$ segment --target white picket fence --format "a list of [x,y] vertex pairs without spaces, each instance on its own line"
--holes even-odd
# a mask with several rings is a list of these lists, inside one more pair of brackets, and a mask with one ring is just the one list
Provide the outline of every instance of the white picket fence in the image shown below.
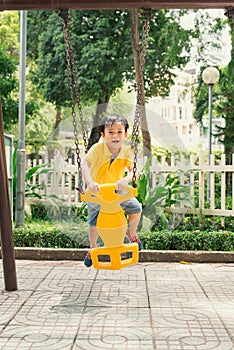
[[[201,152],[196,158],[191,155],[189,161],[182,156],[178,159],[171,155],[170,161],[166,162],[165,156],[159,161],[153,158],[151,168],[151,178],[152,186],[157,186],[157,179],[160,174],[176,174],[179,178],[181,184],[190,183],[190,196],[194,204],[198,203],[193,209],[185,208],[182,201],[180,207],[169,208],[175,213],[200,213],[204,215],[229,216],[234,216],[234,153],[232,156],[232,165],[226,165],[226,156],[222,155],[219,163],[215,162],[213,154],[211,155],[210,166],[205,160],[205,155]],[[45,190],[40,192],[49,195],[54,195],[62,199],[66,205],[80,206],[79,193],[76,189],[78,186],[78,181],[79,175],[77,165],[72,165],[72,159],[64,160],[62,156],[57,156],[52,160],[50,167],[54,170],[47,173],[33,176],[32,184],[36,185],[43,183],[45,184]],[[227,173],[230,173],[232,185],[232,196],[231,203],[227,204],[226,187],[226,183]],[[37,163],[35,159],[32,161],[28,161],[28,168],[44,163],[41,160]],[[146,159],[140,159],[138,166],[140,171],[143,166]],[[220,204],[218,208],[215,205],[217,193],[222,198],[218,201]],[[195,185],[198,189],[198,200],[194,201],[195,195]],[[207,201],[207,181],[209,190],[209,201]],[[219,190],[216,189],[219,185]],[[218,177],[218,184],[216,177]]]

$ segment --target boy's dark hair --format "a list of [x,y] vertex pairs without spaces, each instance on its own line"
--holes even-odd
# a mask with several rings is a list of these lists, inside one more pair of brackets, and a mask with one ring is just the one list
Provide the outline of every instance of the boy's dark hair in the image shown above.
[[126,133],[129,127],[128,121],[123,117],[119,115],[111,114],[113,115],[106,115],[102,120],[100,125],[100,129],[101,133],[105,133],[104,132],[106,126],[110,126],[116,123],[120,123],[125,127],[125,131]]

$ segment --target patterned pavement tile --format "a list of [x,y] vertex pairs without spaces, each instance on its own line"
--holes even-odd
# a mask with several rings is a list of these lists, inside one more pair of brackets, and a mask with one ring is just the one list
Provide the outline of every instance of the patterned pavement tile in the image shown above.
[[147,308],[139,308],[107,307],[86,307],[81,323],[81,326],[86,327],[90,327],[90,325],[94,325],[98,327],[114,327],[112,328],[120,327],[124,327],[128,328],[130,325],[134,325],[134,327],[151,327],[151,319],[150,310]]
[[19,311],[22,307],[22,306],[27,300],[30,296],[32,292],[24,292],[17,291],[13,292],[4,292],[0,293],[0,325],[4,325],[9,323],[9,322]]
[[185,288],[181,288],[181,290],[178,289],[176,292],[173,292],[173,288],[168,287],[168,291],[159,292],[156,290],[149,290],[149,297],[150,307],[152,308],[156,308],[161,306],[166,308],[169,307],[192,307],[195,305],[198,307],[209,307],[210,305],[209,301],[205,295],[201,293],[188,293]]
[[16,264],[16,268],[17,276],[18,279],[34,279],[34,278],[38,279],[42,279],[46,277],[53,267],[47,266],[33,266],[29,264],[28,264],[25,266],[23,266]]
[[117,281],[119,280],[111,281],[101,281],[99,280],[94,283],[87,305],[88,306],[109,306],[136,307],[148,307],[148,300],[146,288],[145,283],[138,281],[137,282],[128,280],[124,281]]
[[51,274],[38,286],[38,290],[45,291],[52,291],[57,290],[65,292],[66,291],[68,292],[72,290],[77,292],[82,291],[86,291],[86,293],[88,293],[91,285],[92,285],[94,277],[93,279],[87,279],[84,275],[81,279],[76,270],[76,273],[73,273],[68,270],[68,271],[63,273],[59,272],[56,273],[52,275]]
[[186,277],[190,279],[193,278],[193,277],[190,270],[194,268],[194,264],[178,263],[143,263],[144,268],[146,272],[148,281],[149,280],[154,280],[157,276],[158,278],[162,277],[163,278],[168,276],[177,279]]
[[152,323],[154,327],[160,328],[162,327],[188,329],[194,328],[211,329],[215,330],[216,329],[224,329],[223,323],[221,321],[216,312],[213,308],[202,309],[193,307],[193,308],[182,307],[176,308],[173,307],[171,308],[160,307],[151,309],[152,319]]
[[203,290],[204,288],[204,292],[211,303],[217,307],[230,309],[228,308],[233,307],[234,302],[233,298],[234,292],[234,283],[231,281],[225,282],[219,281],[210,283],[209,280],[205,286],[204,284]]
[[0,336],[0,348],[6,350],[27,350],[31,349],[36,350],[71,350],[75,336],[77,332],[77,326],[71,327],[63,327],[62,329],[60,324],[59,329],[54,325],[48,326],[48,325],[40,327],[38,326],[29,326],[11,326],[2,332]]
[[70,325],[77,325],[80,321],[84,308],[80,303],[79,296],[72,293],[50,293],[35,293],[23,306],[19,311],[10,324],[16,324],[33,325],[38,326],[55,324],[61,328],[62,327]]
[[186,293],[203,293],[202,289],[199,284],[196,280],[186,278],[186,276],[183,277],[185,278],[177,278],[177,279],[173,277],[162,278],[156,277],[155,280],[147,280],[148,282],[148,287],[150,291],[153,290],[161,292],[167,292],[169,291],[174,293],[178,293],[181,291],[186,291]]
[[[80,349],[147,350],[234,350],[234,320],[233,315],[234,305],[233,270],[234,264],[141,263],[118,271],[88,269],[83,267],[83,262],[67,261],[62,262],[50,261],[17,261],[19,290],[15,292],[1,292],[0,297],[0,349],[9,350],[76,350]],[[3,276],[0,280],[3,289]]]
[[135,265],[126,267],[126,268],[119,270],[111,271],[113,270],[99,270],[98,272],[97,279],[105,280],[117,280],[122,281],[126,280],[137,281],[144,281],[145,279],[145,272],[144,265],[142,264],[137,264]]
[[77,339],[73,350],[85,350],[90,349],[94,350],[96,349],[103,350],[101,349],[126,350],[153,350],[152,335],[151,328],[139,328],[132,325],[126,328],[118,327],[115,328],[111,327],[99,327],[95,326],[87,327],[80,327]]
[[193,329],[163,328],[158,328],[154,330],[154,349],[159,350],[233,350],[233,343],[225,332],[224,330],[218,331],[220,330],[214,331],[209,329],[205,329],[197,328]]
[[53,279],[57,277],[58,275],[58,278],[65,278],[65,280],[69,276],[73,279],[79,279],[83,280],[84,279],[88,280],[91,279],[93,280],[96,276],[98,272],[98,271],[93,268],[89,268],[85,267],[83,263],[78,265],[74,261],[74,265],[64,266],[56,266],[52,269],[51,270],[48,276],[48,279]]
[[[222,309],[216,308],[216,311],[221,320],[225,327],[225,328],[229,334],[231,339],[232,339],[234,345],[234,301],[233,304],[232,308],[228,309]],[[234,350],[234,346],[233,344],[233,348]]]
[[193,272],[197,279],[198,278],[200,282],[213,281],[227,280],[231,279],[233,282],[234,278],[234,264],[229,263],[231,264],[198,264],[194,266],[193,267]]

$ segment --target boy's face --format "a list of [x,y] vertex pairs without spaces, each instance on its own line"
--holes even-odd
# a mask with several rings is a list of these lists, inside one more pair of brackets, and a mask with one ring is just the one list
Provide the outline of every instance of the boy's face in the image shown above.
[[125,131],[125,126],[120,123],[113,123],[115,124],[105,126],[104,132],[103,135],[102,135],[106,142],[110,150],[116,150],[120,149],[122,143],[125,138],[126,138],[127,134]]

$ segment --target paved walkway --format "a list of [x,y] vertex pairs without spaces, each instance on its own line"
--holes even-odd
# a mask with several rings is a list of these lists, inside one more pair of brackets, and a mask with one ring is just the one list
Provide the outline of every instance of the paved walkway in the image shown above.
[[5,293],[2,269],[0,264],[0,287],[2,291],[0,295],[0,349],[9,350],[76,350],[81,349],[90,350],[94,349],[143,350],[234,350],[234,264],[193,264],[171,263],[142,263],[117,271],[100,271],[83,267],[82,262],[72,261],[33,261],[17,260],[18,291]]

